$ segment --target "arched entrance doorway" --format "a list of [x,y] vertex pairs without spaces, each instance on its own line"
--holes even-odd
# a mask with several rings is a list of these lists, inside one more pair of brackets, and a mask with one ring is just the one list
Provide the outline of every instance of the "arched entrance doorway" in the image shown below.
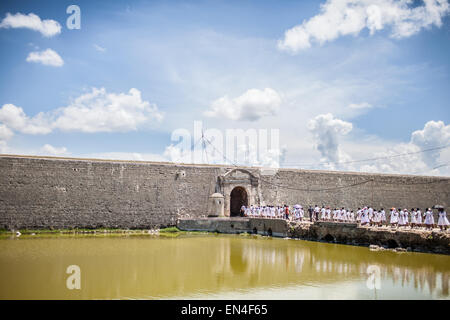
[[240,209],[244,204],[244,206],[248,206],[248,196],[246,191],[245,188],[241,187],[236,187],[231,191],[230,198],[230,216],[239,216],[240,214]]

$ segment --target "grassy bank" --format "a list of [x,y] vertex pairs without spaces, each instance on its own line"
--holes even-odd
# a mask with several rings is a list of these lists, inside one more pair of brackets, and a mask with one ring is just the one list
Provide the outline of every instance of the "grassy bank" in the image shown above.
[[0,237],[6,237],[17,236],[17,232],[20,232],[19,236],[58,235],[144,235],[153,236],[157,235],[169,237],[175,237],[179,235],[205,233],[203,232],[191,232],[183,231],[174,226],[170,227],[157,229],[132,229],[110,228],[98,228],[92,229],[84,228],[62,229],[26,229],[12,230],[0,229]]

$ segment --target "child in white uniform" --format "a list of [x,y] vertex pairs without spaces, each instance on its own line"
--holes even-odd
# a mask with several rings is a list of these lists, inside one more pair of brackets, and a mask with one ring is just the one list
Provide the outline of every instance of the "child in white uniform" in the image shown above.
[[417,222],[417,213],[415,209],[411,209],[411,214],[410,212],[411,217],[410,226],[411,224],[411,229],[415,227]]
[[444,210],[445,209],[438,209],[439,211],[438,225],[441,230],[446,230],[449,224],[449,222],[447,218],[446,213]]
[[395,208],[391,208],[390,218],[390,222],[391,226],[393,226],[397,227],[399,221],[399,217],[398,213]]
[[359,208],[358,209],[356,219],[356,221],[360,223],[361,221],[362,210]]
[[380,225],[385,225],[386,223],[386,214],[384,209],[382,208],[381,207],[380,216]]
[[422,220],[422,214],[419,208],[417,208],[416,215],[416,224],[418,227],[422,227],[423,223]]
[[338,209],[336,211],[336,220],[337,222],[341,221],[341,211],[342,210]]
[[405,226],[409,225],[409,213],[405,207],[404,212],[404,218]]
[[402,210],[400,210],[399,215],[398,222],[398,226],[401,227],[405,225],[404,218],[404,211]]
[[364,209],[363,207],[363,211],[361,217],[361,225],[364,225],[369,224],[370,220],[369,219],[369,212],[366,206]]
[[427,228],[431,229],[434,225],[434,220],[433,213],[429,207],[425,214],[425,222],[424,220],[426,227]]
[[326,213],[326,219],[329,221],[331,221],[331,209],[328,207],[327,206]]
[[321,219],[323,222],[326,218],[326,211],[325,207],[322,207],[321,210]]

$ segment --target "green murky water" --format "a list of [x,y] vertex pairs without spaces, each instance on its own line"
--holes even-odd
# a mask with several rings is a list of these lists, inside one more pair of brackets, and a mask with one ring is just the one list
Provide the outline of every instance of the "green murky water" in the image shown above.
[[[449,289],[450,279],[450,256],[419,253],[374,252],[367,248],[305,241],[233,235],[190,235],[173,238],[142,236],[80,236],[26,237],[0,240],[0,299],[218,299],[450,299]],[[69,290],[65,284],[69,275],[65,272],[70,265],[80,266],[80,289]]]

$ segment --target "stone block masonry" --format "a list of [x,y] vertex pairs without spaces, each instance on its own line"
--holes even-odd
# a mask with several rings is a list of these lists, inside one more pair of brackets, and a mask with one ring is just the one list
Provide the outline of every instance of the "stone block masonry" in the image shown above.
[[[0,157],[0,227],[8,229],[20,228],[148,228],[175,225],[178,216],[187,214],[198,215],[206,212],[207,198],[214,191],[217,169],[205,167],[181,167],[174,165],[154,164],[127,162],[24,158]],[[181,177],[180,171],[184,172],[186,178]]]
[[450,232],[422,230],[417,229],[411,230],[398,229],[387,227],[363,227],[359,226],[355,223],[339,223],[323,222],[307,223],[289,222],[288,237],[316,241],[322,241],[353,245],[363,245],[373,247],[377,250],[388,248],[393,249],[402,249],[410,251],[425,252],[444,254],[450,254]]
[[237,218],[195,218],[193,219],[179,219],[177,225],[179,229],[186,231],[194,231],[215,232],[233,234],[247,233],[267,236],[295,238],[304,240],[329,242],[342,244],[370,246],[372,250],[380,250],[393,249],[407,251],[427,252],[445,254],[450,254],[450,232],[419,230],[406,230],[387,227],[362,227],[354,223],[315,222],[316,223],[287,221],[283,219]]
[[398,175],[334,172],[288,169],[279,169],[272,175],[266,175],[261,168],[212,165],[185,165],[169,163],[62,158],[0,155],[0,228],[11,229],[56,228],[150,228],[176,225],[177,218],[186,217],[202,217],[208,214],[209,196],[217,191],[225,196],[225,215],[230,215],[230,196],[233,188],[239,187],[247,193],[248,205],[277,205],[288,204],[344,206],[353,209],[365,205],[388,209],[392,206],[406,208],[418,207],[422,209],[435,204],[443,205],[448,209],[450,202],[450,178]]

